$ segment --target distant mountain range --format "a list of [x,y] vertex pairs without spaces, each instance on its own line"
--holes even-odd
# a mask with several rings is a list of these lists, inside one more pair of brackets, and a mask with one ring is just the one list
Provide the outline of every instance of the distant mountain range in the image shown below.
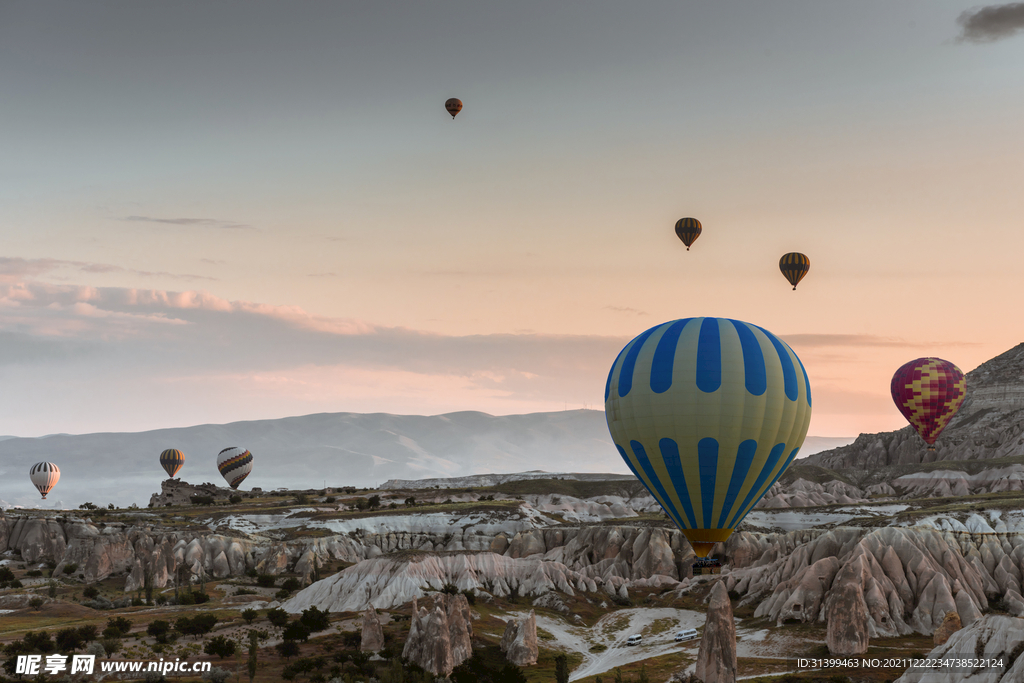
[[[533,471],[629,474],[611,442],[603,410],[573,410],[497,417],[478,412],[461,412],[435,416],[335,413],[158,430],[136,433],[107,433],[0,439],[0,498],[18,506],[75,507],[84,502],[145,505],[167,476],[158,464],[158,453],[167,448],[179,448],[187,459],[178,477],[193,484],[210,482],[225,485],[214,464],[218,451],[231,446],[244,446],[254,454],[254,470],[240,488],[319,488],[323,486],[377,486],[389,479],[416,479]],[[62,479],[43,502],[27,479],[30,465],[48,459],[61,467]],[[853,440],[809,436],[803,452],[811,453]]]

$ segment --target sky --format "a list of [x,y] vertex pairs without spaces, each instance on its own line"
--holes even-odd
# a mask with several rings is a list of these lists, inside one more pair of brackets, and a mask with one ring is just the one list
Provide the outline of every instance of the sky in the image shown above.
[[[618,350],[641,331],[667,320],[707,314],[755,322],[788,340],[808,370],[815,398],[810,434],[841,437],[896,428],[905,423],[888,396],[891,374],[907,360],[935,354],[969,370],[1024,340],[1016,294],[1023,283],[1024,3],[985,6],[962,2],[517,2],[201,2],[0,0],[0,433],[19,436],[151,429],[337,411],[430,414],[473,409],[499,415],[603,406],[603,382]],[[812,269],[795,293],[778,272],[778,258],[791,250],[808,254]],[[705,231],[688,253],[672,231],[683,215],[700,219]],[[448,97],[461,97],[465,108],[454,121],[442,106]]]

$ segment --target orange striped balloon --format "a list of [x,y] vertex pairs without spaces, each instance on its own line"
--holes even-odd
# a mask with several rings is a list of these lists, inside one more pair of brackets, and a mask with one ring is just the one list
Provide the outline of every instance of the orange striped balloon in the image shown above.
[[174,478],[184,464],[184,457],[182,451],[175,449],[168,449],[161,452],[159,459],[160,464],[167,473],[169,477]]
[[700,235],[702,231],[702,227],[700,221],[694,218],[687,217],[679,219],[675,225],[675,231],[680,240],[684,243],[688,251],[693,243]]
[[793,286],[794,291],[797,285],[809,271],[810,260],[806,255],[796,252],[790,252],[781,257],[779,266],[782,273]]

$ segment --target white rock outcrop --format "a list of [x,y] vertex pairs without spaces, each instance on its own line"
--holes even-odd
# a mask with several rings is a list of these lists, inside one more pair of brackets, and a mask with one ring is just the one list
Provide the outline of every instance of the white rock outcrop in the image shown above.
[[527,666],[536,664],[539,650],[538,644],[535,613],[532,609],[527,616],[517,620],[511,619],[507,621],[506,627],[500,642],[500,649],[505,653],[507,661],[518,666]]

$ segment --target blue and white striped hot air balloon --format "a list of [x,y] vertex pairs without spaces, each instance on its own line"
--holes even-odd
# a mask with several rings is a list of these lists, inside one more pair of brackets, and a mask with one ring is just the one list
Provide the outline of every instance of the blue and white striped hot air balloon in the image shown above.
[[806,436],[811,414],[810,382],[800,360],[787,344],[759,326],[723,318],[690,318],[663,323],[644,332],[627,344],[611,367],[605,390],[606,416],[611,436],[626,463],[684,533],[699,557],[707,557],[716,542],[724,541],[794,459]]

